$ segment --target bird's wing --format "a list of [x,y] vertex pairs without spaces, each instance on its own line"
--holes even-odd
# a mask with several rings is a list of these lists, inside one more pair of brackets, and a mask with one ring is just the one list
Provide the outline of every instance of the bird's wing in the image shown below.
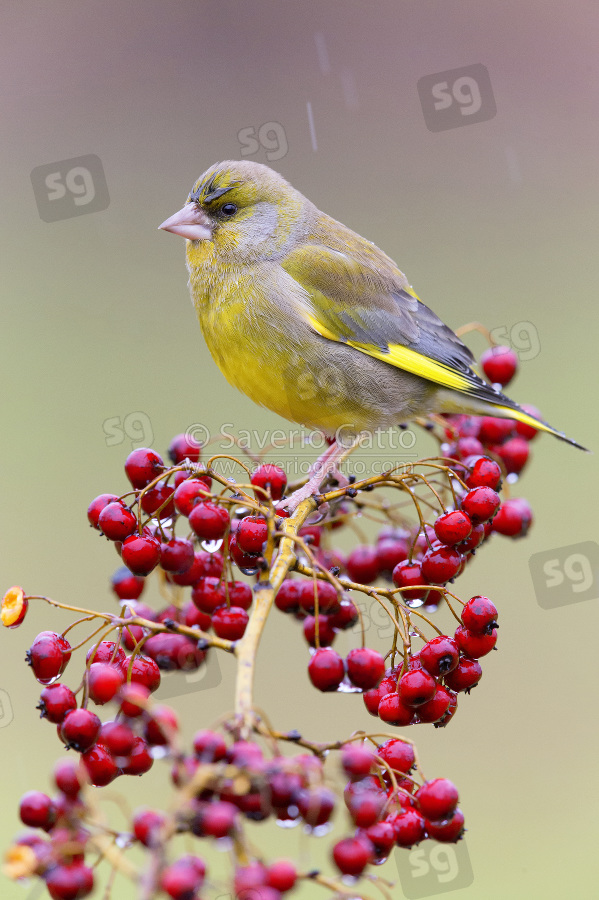
[[[282,262],[283,269],[302,287],[307,299],[301,311],[313,329],[327,339],[343,343],[393,366],[415,374],[449,389],[495,403],[507,400],[472,370],[473,355],[450,328],[422,303],[392,261],[371,244],[350,253],[315,244],[305,244],[290,252]],[[375,250],[380,254],[380,266],[376,255]]]

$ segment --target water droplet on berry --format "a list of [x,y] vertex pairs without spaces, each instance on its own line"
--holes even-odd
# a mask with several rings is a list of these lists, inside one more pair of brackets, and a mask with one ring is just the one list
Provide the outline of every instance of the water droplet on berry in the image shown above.
[[222,537],[221,539],[213,540],[201,541],[201,548],[205,551],[209,553],[214,553],[219,551],[223,543]]
[[425,602],[425,598],[405,598],[404,601],[406,606],[412,609],[416,609],[422,606]]
[[346,693],[363,693],[362,689],[352,684],[346,677],[340,684],[336,691]]
[[288,819],[277,819],[276,824],[280,827],[286,829],[296,828],[295,827],[300,824],[301,819],[299,816],[299,811],[298,809],[296,818]]
[[306,834],[312,835],[316,837],[320,837],[324,836],[330,832],[333,828],[333,824],[330,822],[328,822],[323,824],[313,827],[306,824],[303,829]]
[[168,746],[164,745],[155,745],[149,748],[149,753],[153,759],[161,759],[167,756],[170,752]]
[[516,483],[519,479],[519,477],[518,473],[512,472],[507,475],[505,479],[507,483],[512,484]]

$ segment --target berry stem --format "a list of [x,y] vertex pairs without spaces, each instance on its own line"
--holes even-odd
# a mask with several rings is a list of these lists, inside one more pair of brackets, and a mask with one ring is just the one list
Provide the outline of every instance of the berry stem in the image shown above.
[[238,662],[235,697],[235,713],[239,720],[242,739],[247,739],[251,733],[253,713],[253,684],[257,649],[269,613],[272,607],[277,592],[295,562],[295,538],[299,529],[316,507],[314,498],[308,498],[299,504],[292,517],[283,521],[280,527],[285,536],[280,543],[278,556],[272,565],[267,580],[260,581],[255,588],[256,601],[243,638],[235,645],[235,652]]

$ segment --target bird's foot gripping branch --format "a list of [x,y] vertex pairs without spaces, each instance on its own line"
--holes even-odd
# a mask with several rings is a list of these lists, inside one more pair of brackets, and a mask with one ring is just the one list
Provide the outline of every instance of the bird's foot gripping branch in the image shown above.
[[[502,478],[520,467],[531,433],[507,420],[458,417],[428,423],[439,444],[439,454],[340,487],[330,480],[287,517],[280,501],[295,488],[275,464],[225,460],[238,466],[238,480],[223,476],[224,457],[208,457],[184,435],[173,440],[170,468],[154,450],[135,449],[124,463],[130,486],[124,493],[99,495],[88,508],[89,523],[115,545],[124,565],[111,579],[117,608],[102,613],[12,588],[4,596],[1,621],[10,629],[35,614],[42,628],[51,623],[45,604],[73,611],[74,621],[62,634],[42,630],[27,652],[27,661],[42,688],[38,706],[41,716],[58,727],[57,748],[70,749],[54,765],[49,795],[37,783],[21,798],[20,819],[28,827],[7,850],[5,870],[13,878],[42,878],[53,900],[83,898],[101,884],[105,897],[118,897],[121,878],[138,881],[143,899],[167,895],[176,900],[229,896],[243,900],[277,900],[307,880],[326,895],[360,897],[393,896],[393,874],[377,867],[396,847],[407,848],[425,840],[457,841],[465,830],[456,787],[440,773],[424,773],[408,725],[446,727],[482,674],[481,661],[497,644],[497,611],[492,600],[481,595],[462,601],[453,584],[496,533],[516,537],[526,533],[532,517],[526,501],[502,496]],[[303,631],[309,680],[318,691],[337,692],[339,704],[354,704],[357,720],[366,708],[376,720],[371,728],[323,742],[316,733],[279,730],[263,711],[269,697],[254,698],[253,677],[261,635],[273,607],[272,629]],[[222,701],[224,713],[216,725],[200,721],[190,746],[182,739],[175,709],[152,700],[164,670],[193,671],[221,651],[237,658],[236,697]],[[329,868],[317,870],[259,850],[260,822],[271,818],[286,826],[299,822],[320,841],[334,818],[339,834],[331,840]],[[162,766],[176,793],[167,810],[144,806],[131,815],[103,796],[103,787],[140,774]],[[354,534],[366,520],[380,524],[377,541],[354,547],[347,557],[334,548],[335,538],[343,529]],[[206,867],[202,848],[213,841],[228,842],[232,864],[227,876]],[[386,623],[388,646],[376,650],[366,626],[374,608]],[[161,609],[140,599],[152,579],[158,583]],[[335,640],[345,630],[352,646],[345,655],[334,650]],[[287,831],[291,859],[298,841]],[[145,850],[144,858],[127,852],[135,845]]]

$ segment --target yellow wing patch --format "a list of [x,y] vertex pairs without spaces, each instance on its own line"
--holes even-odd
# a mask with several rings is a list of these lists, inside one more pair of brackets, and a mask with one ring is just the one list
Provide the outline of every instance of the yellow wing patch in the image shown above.
[[[457,371],[446,365],[421,354],[411,348],[398,344],[391,344],[386,352],[378,347],[348,340],[347,345],[388,364],[412,373],[451,389],[462,391],[467,391],[471,386],[469,381]],[[322,336],[333,341],[340,342],[338,337],[321,323],[313,316],[308,316],[308,320],[314,329]]]

